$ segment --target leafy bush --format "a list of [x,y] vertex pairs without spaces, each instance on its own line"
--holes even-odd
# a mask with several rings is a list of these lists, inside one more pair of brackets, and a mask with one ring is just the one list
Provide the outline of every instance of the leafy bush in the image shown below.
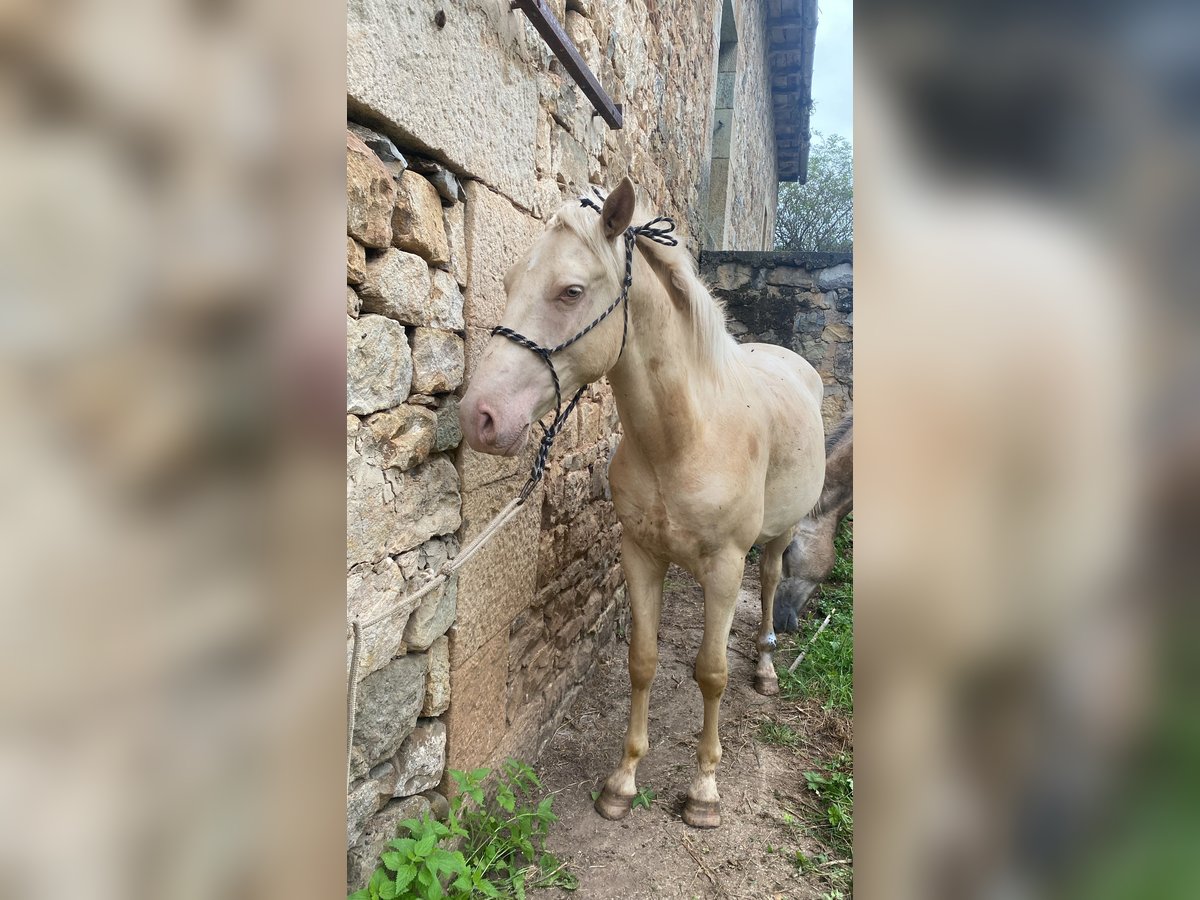
[[542,784],[529,766],[511,759],[497,775],[498,785],[493,799],[487,800],[483,786],[492,771],[483,767],[466,774],[455,770],[450,773],[460,793],[450,801],[450,812],[445,824],[428,815],[400,823],[401,836],[390,842],[366,887],[350,895],[349,900],[463,900],[475,897],[524,899],[528,888],[555,886],[574,891],[578,882],[558,859],[543,849],[550,824],[558,820],[551,810],[552,797],[535,801]]

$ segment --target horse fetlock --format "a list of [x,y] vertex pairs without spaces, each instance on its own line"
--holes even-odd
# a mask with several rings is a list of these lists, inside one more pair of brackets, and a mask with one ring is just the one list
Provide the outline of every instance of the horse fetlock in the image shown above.
[[760,636],[757,642],[757,649],[761,652],[769,653],[777,650],[777,637],[773,630],[762,636]]

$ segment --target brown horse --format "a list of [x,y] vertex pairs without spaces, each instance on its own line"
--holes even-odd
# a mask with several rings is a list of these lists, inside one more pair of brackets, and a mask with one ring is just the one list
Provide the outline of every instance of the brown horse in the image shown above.
[[[622,525],[622,562],[632,610],[629,666],[632,689],[629,724],[621,763],[608,779],[595,807],[606,818],[619,819],[630,810],[638,762],[646,754],[649,688],[657,667],[657,641],[664,577],[670,561],[692,572],[704,590],[704,634],[693,672],[705,702],[696,771],[682,816],[689,825],[704,827],[721,823],[715,773],[721,754],[718,732],[719,703],[727,682],[727,643],[747,551],[761,543],[762,619],[755,687],[764,694],[779,690],[770,655],[775,645],[771,611],[783,554],[796,524],[818,501],[824,474],[823,428],[819,408],[823,382],[809,363],[784,348],[759,344],[737,345],[726,331],[724,313],[697,277],[694,262],[686,252],[657,244],[646,228],[630,229],[635,216],[635,186],[626,178],[602,204],[566,203],[548,222],[544,232],[505,275],[507,302],[503,326],[485,349],[459,410],[468,445],[481,452],[512,455],[522,451],[534,423],[563,397],[608,374],[625,436],[611,462],[609,477],[615,512]],[[624,285],[628,292],[624,310],[616,310]]]
[[795,632],[807,605],[816,590],[831,574],[837,559],[835,539],[840,523],[853,509],[853,417],[848,415],[828,437],[826,443],[826,468],[824,485],[817,507],[798,524],[793,538],[783,555],[783,577],[776,592],[774,603],[774,626],[776,631]]

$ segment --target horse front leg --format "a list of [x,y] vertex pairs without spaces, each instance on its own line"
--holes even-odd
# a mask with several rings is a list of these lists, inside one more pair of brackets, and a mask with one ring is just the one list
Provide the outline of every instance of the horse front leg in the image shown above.
[[632,622],[629,650],[629,670],[631,685],[629,721],[622,759],[616,770],[610,775],[595,803],[596,811],[609,820],[621,819],[629,813],[632,800],[636,793],[636,768],[648,749],[648,711],[650,687],[656,671],[658,655],[657,643],[662,601],[663,583],[668,563],[645,553],[630,537],[622,537],[622,564],[630,599]]
[[720,701],[728,681],[727,644],[744,567],[744,554],[734,551],[716,558],[698,574],[705,596],[705,617],[704,634],[693,672],[704,699],[703,726],[697,752],[697,769],[689,790],[683,813],[684,822],[694,827],[717,827],[720,823],[719,794],[714,776],[722,754],[718,733]]
[[790,531],[763,546],[760,562],[761,600],[762,617],[757,641],[758,661],[754,681],[754,690],[763,695],[769,696],[779,693],[779,685],[772,658],[777,642],[774,630],[774,614],[773,609],[775,594],[781,578],[783,554],[790,542],[792,535]]

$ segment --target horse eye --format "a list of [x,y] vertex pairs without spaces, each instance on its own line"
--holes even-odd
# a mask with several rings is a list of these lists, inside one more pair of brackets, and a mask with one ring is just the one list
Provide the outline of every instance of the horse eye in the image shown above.
[[583,293],[584,289],[580,286],[572,286],[563,291],[564,296],[571,299],[578,299]]

